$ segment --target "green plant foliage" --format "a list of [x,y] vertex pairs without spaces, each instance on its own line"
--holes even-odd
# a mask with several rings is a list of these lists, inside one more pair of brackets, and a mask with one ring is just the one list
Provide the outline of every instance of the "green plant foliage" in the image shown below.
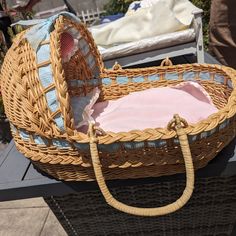
[[3,62],[5,55],[8,49],[7,48],[5,44],[6,43],[0,42],[0,69]]
[[135,1],[133,0],[128,1],[122,0],[111,0],[105,5],[104,10],[106,11],[105,15],[114,15],[120,13],[126,13],[131,2]]
[[23,31],[25,29],[20,25],[15,25],[14,28],[14,32],[12,27],[8,27],[8,33],[11,38],[11,40],[12,42],[15,37],[16,35],[17,34]]
[[206,50],[208,49],[209,39],[209,27],[210,15],[210,11],[211,1],[209,0],[191,0],[192,3],[196,6],[202,9],[203,9],[204,13],[203,14],[203,29],[204,41],[204,45]]

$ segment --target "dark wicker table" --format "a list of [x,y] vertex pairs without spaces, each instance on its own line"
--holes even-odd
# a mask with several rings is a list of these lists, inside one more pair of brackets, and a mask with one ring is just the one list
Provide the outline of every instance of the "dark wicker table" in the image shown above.
[[[194,193],[190,201],[186,206],[176,213],[161,217],[148,218],[131,216],[117,211],[107,205],[99,191],[96,182],[72,182],[68,183],[55,180],[44,174],[37,171],[31,163],[16,150],[13,140],[0,157],[0,201],[14,200],[35,197],[43,197],[59,220],[69,235],[91,236],[98,235],[125,235],[186,236],[217,236],[236,236],[236,156],[235,152],[236,148],[236,138],[223,150],[217,156],[207,167],[197,171],[196,176],[196,183]],[[181,193],[185,185],[185,175],[179,173],[178,175],[134,180],[120,180],[108,181],[108,185],[114,195],[120,200],[129,204],[144,207],[150,207],[164,205],[176,199]],[[175,63],[183,63],[191,60],[191,57],[182,57],[176,59]],[[209,55],[206,55],[206,61],[210,63],[216,63]]]

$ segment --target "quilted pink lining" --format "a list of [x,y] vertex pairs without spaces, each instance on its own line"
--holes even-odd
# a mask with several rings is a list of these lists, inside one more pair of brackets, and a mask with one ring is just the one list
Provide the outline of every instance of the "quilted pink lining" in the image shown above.
[[69,56],[74,47],[74,39],[72,35],[66,32],[63,32],[61,35],[61,55],[63,59]]
[[93,108],[94,110],[92,116],[96,122],[96,125],[100,127],[105,131],[122,132],[133,130],[142,130],[149,128],[166,127],[168,123],[173,117],[174,114],[178,114],[182,117],[186,119],[188,123],[193,124],[205,119],[212,114],[218,111],[212,102],[210,97],[201,85],[195,82],[184,82],[172,87],[168,87],[154,88],[143,91],[130,93],[129,95],[113,101],[106,101],[95,104]]

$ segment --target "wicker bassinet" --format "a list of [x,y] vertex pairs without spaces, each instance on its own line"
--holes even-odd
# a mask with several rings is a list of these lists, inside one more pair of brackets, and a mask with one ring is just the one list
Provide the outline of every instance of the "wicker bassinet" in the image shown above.
[[[236,73],[233,69],[217,65],[199,64],[190,64],[173,66],[168,59],[159,67],[136,69],[123,69],[117,64],[111,69],[105,69],[100,55],[89,32],[83,24],[69,14],[64,13],[43,21],[17,36],[6,56],[1,73],[1,87],[6,113],[11,123],[12,131],[17,148],[39,168],[58,179],[69,181],[84,181],[96,179],[107,202],[116,208],[125,212],[137,215],[162,215],[175,211],[184,205],[192,194],[194,183],[194,176],[193,163],[195,169],[203,167],[225,146],[235,137],[236,90],[234,90]],[[208,92],[219,111],[208,118],[196,124],[189,124],[181,118],[176,115],[166,128],[149,129],[118,133],[97,131],[91,124],[88,135],[76,130],[70,100],[72,96],[78,95],[82,97],[89,93],[96,86],[101,90],[99,101],[116,99],[135,91],[139,91],[154,87],[174,85],[187,80],[198,81]],[[120,179],[170,175],[186,171],[187,179],[186,188],[182,196],[174,203],[161,208],[148,209],[141,209],[127,206],[113,199],[106,186],[104,179]],[[60,43],[60,37],[63,32],[72,28],[80,33],[79,44],[80,48],[68,62],[63,63],[61,58]],[[32,35],[41,38],[36,40]],[[41,73],[46,70],[46,76]]]

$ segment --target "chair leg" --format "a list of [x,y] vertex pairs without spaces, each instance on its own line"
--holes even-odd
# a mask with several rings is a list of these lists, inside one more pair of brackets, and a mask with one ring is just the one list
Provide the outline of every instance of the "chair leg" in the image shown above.
[[197,51],[196,54],[198,63],[205,63],[204,54],[204,47],[203,38],[202,21],[202,11],[196,11],[198,12],[193,12],[194,16],[194,26],[196,34],[196,47]]

